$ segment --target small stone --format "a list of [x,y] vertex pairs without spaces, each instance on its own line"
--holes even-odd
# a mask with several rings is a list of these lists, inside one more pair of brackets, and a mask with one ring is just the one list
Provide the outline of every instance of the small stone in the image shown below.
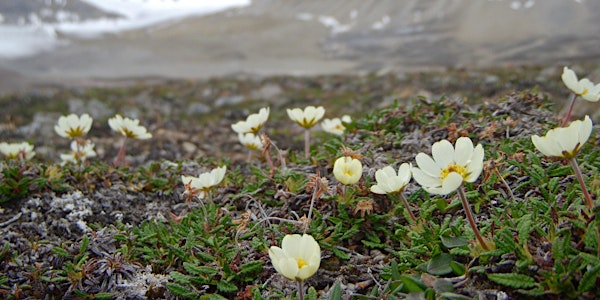
[[193,153],[197,150],[197,146],[194,144],[190,142],[183,142],[182,146],[183,150],[187,153]]
[[236,96],[227,96],[218,98],[215,102],[215,106],[217,107],[221,107],[227,105],[233,105],[241,103],[244,99],[244,96],[238,95],[234,95]]
[[209,113],[211,110],[211,108],[209,106],[202,103],[195,103],[193,104],[192,104],[188,107],[187,112],[188,115],[201,114]]

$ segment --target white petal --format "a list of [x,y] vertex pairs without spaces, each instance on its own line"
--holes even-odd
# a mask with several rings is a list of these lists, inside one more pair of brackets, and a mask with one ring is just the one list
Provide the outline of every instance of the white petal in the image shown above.
[[569,127],[560,128],[556,128],[551,135],[555,141],[559,144],[561,149],[565,150],[570,152],[574,150],[579,142],[578,140],[579,136],[579,131],[581,127],[581,121],[576,121],[571,123]]
[[403,163],[399,168],[397,177],[401,184],[403,186],[407,185],[412,177],[412,171],[411,173],[412,165],[408,163]]
[[474,150],[473,144],[470,138],[466,137],[461,137],[456,140],[455,149],[454,160],[457,164],[462,165],[466,165],[470,160],[473,153],[473,148]]
[[586,143],[590,136],[593,128],[593,125],[591,120],[588,115],[586,115],[579,130],[578,136],[578,140],[581,146]]
[[302,256],[308,264],[312,261],[313,264],[321,262],[320,261],[320,246],[312,236],[308,234],[303,234],[301,237],[301,241],[302,247],[304,250]]
[[439,177],[442,169],[440,167],[431,157],[423,153],[419,153],[415,158],[417,164],[421,171],[422,171],[430,176],[435,177]]
[[599,101],[600,99],[600,84],[597,84],[588,90],[588,92],[583,98],[588,101],[595,102]]
[[384,190],[378,185],[373,185],[372,187],[371,185],[370,191],[377,194],[386,194],[389,192],[385,190]]
[[302,118],[302,112],[299,108],[295,108],[293,109],[287,109],[287,112],[289,117],[292,121],[299,122]]
[[440,140],[442,141],[435,142],[432,147],[432,156],[436,164],[441,168],[445,168],[449,164],[453,163],[455,150],[451,143],[447,140]]
[[565,85],[572,91],[576,94],[579,95],[583,91],[579,84],[576,74],[572,70],[565,66],[563,69],[563,72],[561,77]]
[[548,140],[548,138],[544,137],[540,137],[534,134],[531,138],[534,145],[541,153],[547,156],[554,156],[558,157],[562,156],[562,151],[557,143]]
[[478,178],[481,173],[483,169],[484,152],[482,144],[478,144],[475,148],[471,157],[471,160],[467,167],[468,176],[465,180],[468,182],[474,182]]
[[285,251],[288,256],[293,257],[303,257],[302,255],[305,250],[303,248],[303,240],[301,235],[297,234],[288,234],[283,238],[282,243],[282,249]]
[[448,175],[442,183],[441,194],[442,195],[446,195],[456,190],[462,183],[463,179],[461,175],[457,173],[453,172],[449,174]]
[[412,175],[416,182],[423,187],[437,187],[441,186],[441,179],[438,177],[433,177],[422,171],[422,169],[416,168],[412,168]]
[[281,261],[279,266],[281,271],[280,273],[287,278],[292,279],[290,280],[295,280],[298,275],[298,271],[299,271],[297,262],[294,258],[288,257],[286,257]]
[[231,128],[237,133],[245,133],[249,132],[249,129],[246,122],[244,121],[239,121],[236,123],[231,125]]

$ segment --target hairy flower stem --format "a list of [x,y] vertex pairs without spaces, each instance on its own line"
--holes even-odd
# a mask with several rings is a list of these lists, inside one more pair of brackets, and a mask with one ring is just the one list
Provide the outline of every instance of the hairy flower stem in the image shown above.
[[309,129],[305,129],[305,157],[307,160],[310,156],[310,133]]
[[[313,193],[312,198],[311,196],[311,201],[309,209],[307,218],[308,222],[307,224],[310,224],[310,222],[314,205],[315,200],[317,197],[319,191],[319,187],[315,187]],[[303,234],[305,234],[309,226],[305,226],[303,230]]]
[[574,157],[570,159],[570,163],[572,167],[573,168],[577,179],[581,187],[584,194],[584,196],[586,200],[586,204],[591,213],[594,206],[594,204],[589,193],[587,188],[584,182],[581,170],[579,166],[575,157]]
[[271,142],[272,146],[274,147],[277,152],[278,158],[280,160],[280,164],[283,171],[287,170],[287,167],[286,162],[283,156],[282,152],[275,144]]
[[399,197],[401,200],[411,218],[416,225],[417,221],[417,220],[412,211],[406,198],[401,191],[399,194],[398,192]]
[[467,198],[462,185],[458,188],[458,193],[460,197],[469,223],[478,241],[482,247],[485,251],[489,251],[490,250],[484,240],[476,226],[475,221],[473,217],[473,214],[468,203]]
[[298,281],[298,290],[299,298],[300,300],[304,300],[303,285],[303,281]]
[[127,137],[124,137],[123,142],[120,148],[118,153],[113,162],[113,164],[114,166],[125,165],[126,147],[126,145]]
[[568,111],[561,125],[561,127],[565,127],[569,120],[571,116],[575,101],[577,95],[575,93],[571,93],[570,98],[570,103]]
[[202,200],[201,198],[199,202],[201,207],[203,211],[205,221],[206,225],[207,227],[209,223],[208,213],[206,208],[205,207],[204,202],[203,204]]
[[598,247],[597,252],[597,257],[600,258],[600,230],[597,226],[596,228],[596,235]]

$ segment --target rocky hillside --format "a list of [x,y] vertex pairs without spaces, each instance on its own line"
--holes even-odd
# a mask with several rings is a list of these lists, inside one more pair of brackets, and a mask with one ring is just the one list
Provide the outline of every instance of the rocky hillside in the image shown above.
[[[244,74],[261,75],[312,75],[375,72],[402,72],[427,69],[462,68],[475,69],[503,65],[538,65],[561,66],[596,58],[600,53],[600,38],[595,31],[599,24],[600,1],[549,0],[543,1],[449,1],[437,0],[425,1],[409,0],[401,2],[389,0],[358,0],[317,2],[300,0],[293,1],[255,0],[250,5],[214,14],[170,21],[157,26],[83,39],[58,32],[57,37],[61,43],[55,49],[32,56],[0,61],[0,68],[38,81],[60,83],[102,78],[107,79],[160,77],[175,78],[200,78]],[[50,12],[65,11],[81,18],[91,18],[106,15],[81,1],[31,1],[0,4],[0,9],[6,21],[30,18],[27,11],[31,10],[36,19],[57,18],[60,14]]]
[[0,11],[1,19],[3,24],[15,24],[19,25],[45,23],[55,23],[69,21],[81,21],[90,19],[94,19],[110,17],[117,17],[113,14],[105,12],[84,1],[78,0],[57,0],[53,1],[35,0],[27,1],[4,1],[0,2]]

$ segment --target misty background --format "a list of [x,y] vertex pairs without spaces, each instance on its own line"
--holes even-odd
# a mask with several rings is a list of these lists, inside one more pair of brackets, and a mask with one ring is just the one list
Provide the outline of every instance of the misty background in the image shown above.
[[600,53],[600,1],[570,0],[327,0],[221,0],[217,1],[179,0],[0,0],[0,81],[5,88],[23,88],[34,82],[84,82],[88,80],[134,78],[201,78],[236,75],[307,75],[374,72],[379,73],[451,68],[479,68],[518,65],[568,65],[574,62],[596,62]]

